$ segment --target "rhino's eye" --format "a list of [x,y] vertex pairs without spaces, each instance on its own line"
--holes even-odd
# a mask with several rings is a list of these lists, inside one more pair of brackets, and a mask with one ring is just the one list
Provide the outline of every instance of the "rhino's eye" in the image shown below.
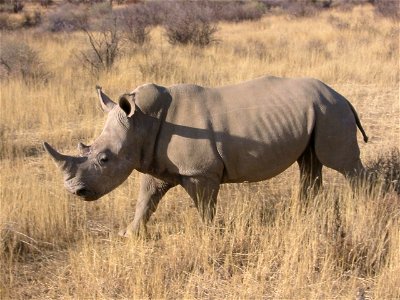
[[98,161],[101,166],[102,166],[109,160],[106,154],[104,153],[100,153],[98,156]]

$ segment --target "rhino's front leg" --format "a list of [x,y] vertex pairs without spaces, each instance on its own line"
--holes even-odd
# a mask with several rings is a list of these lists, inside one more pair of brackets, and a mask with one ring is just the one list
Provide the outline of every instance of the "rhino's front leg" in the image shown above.
[[150,175],[144,174],[140,174],[140,187],[138,201],[137,201],[135,214],[133,222],[128,225],[126,229],[120,231],[119,235],[126,237],[134,235],[139,233],[142,228],[145,232],[146,228],[146,224],[150,217],[155,211],[159,202],[168,190],[174,186],[174,185],[158,179]]
[[195,205],[199,212],[203,222],[208,223],[212,222],[216,212],[216,208],[217,198],[220,186],[220,182],[209,178],[199,177],[185,177],[182,181],[182,186],[194,201]]

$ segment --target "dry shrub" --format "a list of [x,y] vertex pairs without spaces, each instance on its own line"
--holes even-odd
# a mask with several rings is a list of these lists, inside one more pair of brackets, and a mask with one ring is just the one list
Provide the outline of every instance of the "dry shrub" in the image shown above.
[[32,81],[37,82],[45,82],[50,78],[50,74],[46,69],[44,62],[40,58],[39,54],[27,44],[21,41],[14,39],[2,40],[0,47],[0,79],[6,79],[13,77],[21,78],[26,82]]
[[52,0],[40,0],[40,5],[44,7],[47,7],[53,4],[55,2]]
[[315,15],[318,11],[317,7],[311,4],[307,1],[302,0],[304,1],[296,1],[288,2],[288,3],[285,7],[287,14],[288,14],[293,17],[311,17]]
[[232,2],[217,2],[209,1],[208,5],[213,11],[214,19],[218,21],[222,21],[237,22],[249,20],[259,20],[265,12],[265,6],[259,3],[255,2],[238,1]]
[[67,2],[74,4],[94,4],[106,2],[106,0],[67,0]]
[[86,27],[81,28],[81,29],[85,29],[93,31],[97,31],[99,30],[101,31],[110,26],[111,20],[117,16],[113,13],[113,9],[110,3],[103,2],[105,3],[96,3],[90,6],[87,11],[88,22],[88,26]]
[[42,21],[42,16],[40,12],[38,11],[36,11],[32,13],[26,13],[24,14],[24,18],[23,27],[34,27],[40,25]]
[[90,6],[89,10],[89,14],[91,18],[100,18],[104,16],[107,16],[111,14],[113,9],[112,10],[112,5],[108,2],[98,2],[100,3],[96,3]]
[[174,7],[170,10],[169,14],[164,23],[167,37],[169,42],[172,44],[191,44],[204,47],[216,41],[214,35],[217,31],[217,27],[212,22],[212,11],[207,7],[193,3],[187,3],[184,2],[180,3],[175,3]]
[[6,0],[0,2],[0,11],[3,12],[14,13],[18,13],[23,10],[24,6],[24,1],[18,0]]
[[9,20],[8,15],[4,13],[0,13],[0,30],[6,30],[10,28],[9,24]]
[[[274,8],[278,8],[286,14],[292,17],[310,17],[315,15],[322,10],[331,8],[334,1],[330,0],[264,0],[260,2],[262,2],[268,9]],[[335,4],[339,1],[336,0]],[[338,6],[339,4],[335,5]]]
[[367,170],[382,180],[383,184],[383,190],[386,191],[393,189],[395,191],[400,195],[400,152],[399,148],[392,148],[392,149],[384,153],[379,154],[375,159],[367,163]]
[[350,28],[350,24],[342,19],[338,17],[336,17],[332,15],[331,15],[327,18],[327,22],[335,28],[339,30],[345,30]]
[[147,41],[150,30],[150,26],[153,25],[153,21],[151,15],[152,12],[147,5],[141,4],[138,4],[129,6],[125,9],[120,11],[119,16],[120,22],[120,26],[125,35],[127,39],[135,44],[139,45],[143,45]]
[[42,21],[42,16],[40,12],[38,11],[34,11],[32,12],[26,12],[22,14],[17,15],[5,13],[0,13],[0,30],[17,30],[23,28],[34,27],[40,25]]
[[275,13],[283,13],[292,17],[310,17],[314,15],[322,8],[326,8],[330,7],[330,1],[310,0],[262,0],[260,1],[268,10],[268,12]]
[[88,16],[86,11],[81,7],[69,4],[65,4],[57,8],[55,11],[48,14],[48,21],[45,26],[45,29],[52,32],[70,31],[74,31],[79,30],[83,28],[88,28]]
[[376,0],[372,2],[375,4],[375,10],[378,15],[395,19],[399,19],[400,17],[400,5],[398,1],[399,0]]
[[146,1],[146,2],[134,5],[127,6],[128,10],[135,6],[137,9],[136,13],[144,14],[140,18],[146,17],[146,23],[153,26],[162,25],[166,18],[169,10],[171,10],[171,4],[173,7],[174,1],[167,1],[163,2],[159,1]]

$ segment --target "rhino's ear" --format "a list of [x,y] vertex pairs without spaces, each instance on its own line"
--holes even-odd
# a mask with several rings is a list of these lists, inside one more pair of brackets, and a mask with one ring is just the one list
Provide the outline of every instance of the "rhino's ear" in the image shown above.
[[96,86],[96,88],[100,102],[102,110],[107,113],[112,110],[115,105],[116,105],[107,95],[102,92],[102,88],[100,86]]
[[119,104],[120,108],[124,111],[127,116],[130,117],[134,114],[135,110],[135,94],[133,93],[129,94],[125,94],[121,96],[119,100]]

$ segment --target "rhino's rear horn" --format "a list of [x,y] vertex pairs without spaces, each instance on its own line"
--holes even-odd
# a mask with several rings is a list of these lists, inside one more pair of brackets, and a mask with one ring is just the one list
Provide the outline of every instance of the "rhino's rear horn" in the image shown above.
[[78,149],[79,153],[83,156],[83,155],[87,155],[90,151],[90,146],[88,146],[80,142],[78,144]]

